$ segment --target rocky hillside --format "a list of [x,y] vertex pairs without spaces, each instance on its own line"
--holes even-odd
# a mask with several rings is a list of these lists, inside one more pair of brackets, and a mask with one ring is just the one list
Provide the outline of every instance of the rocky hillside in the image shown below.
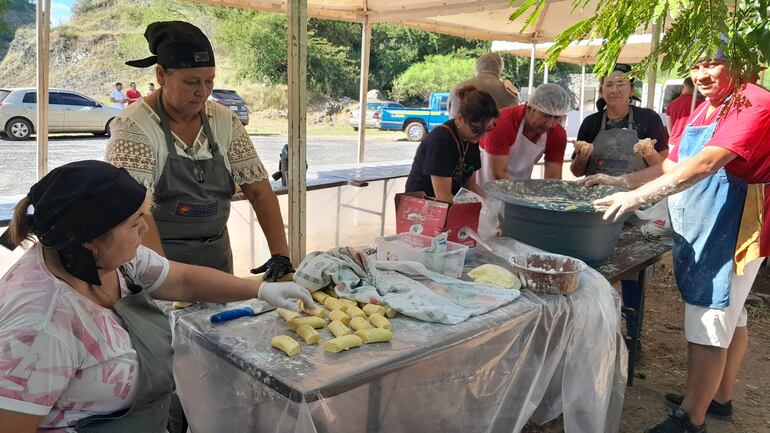
[[33,5],[26,0],[12,0],[8,2],[7,8],[2,17],[2,22],[5,26],[5,32],[0,34],[0,58],[4,57],[10,43],[14,38],[15,33],[18,28],[34,24],[36,13]]

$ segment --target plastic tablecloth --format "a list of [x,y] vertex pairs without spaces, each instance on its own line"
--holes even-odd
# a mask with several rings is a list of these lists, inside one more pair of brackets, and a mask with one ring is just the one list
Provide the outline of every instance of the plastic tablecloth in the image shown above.
[[[176,316],[174,331],[174,368],[179,395],[193,432],[273,432],[277,433],[352,432],[519,432],[529,420],[542,424],[563,414],[566,433],[615,432],[619,429],[626,378],[627,352],[618,331],[620,299],[607,281],[591,268],[583,274],[579,288],[570,296],[541,296],[525,290],[516,301],[491,312],[452,326],[423,322],[401,316],[391,320],[395,337],[391,343],[364,346],[336,354],[322,352],[322,343],[330,336],[323,330],[321,345],[302,346],[300,355],[290,358],[269,346],[271,338],[280,334],[291,335],[282,319],[272,312],[215,326],[207,320],[218,308],[198,309]],[[482,263],[494,262],[499,259],[477,252],[469,259],[466,270]],[[525,245],[508,240],[507,247],[515,251],[527,250]]]

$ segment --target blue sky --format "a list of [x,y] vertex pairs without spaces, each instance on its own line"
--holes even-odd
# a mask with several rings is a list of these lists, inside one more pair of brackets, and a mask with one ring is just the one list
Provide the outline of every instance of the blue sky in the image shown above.
[[72,6],[75,0],[51,0],[51,22],[52,26],[56,26],[68,22],[71,17],[72,12],[71,11]]

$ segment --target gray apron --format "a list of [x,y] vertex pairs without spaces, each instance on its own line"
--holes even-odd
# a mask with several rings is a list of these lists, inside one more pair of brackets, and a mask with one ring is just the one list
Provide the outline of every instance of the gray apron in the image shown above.
[[161,119],[160,126],[165,135],[168,152],[168,157],[160,178],[155,188],[156,207],[153,214],[167,258],[184,263],[209,267],[233,274],[232,253],[226,224],[230,213],[230,203],[235,191],[234,181],[225,164],[224,158],[212,132],[205,109],[199,113],[212,157],[205,160],[192,159],[179,156],[166,114],[163,109],[161,87],[158,99],[158,111]]
[[633,148],[639,139],[634,128],[633,115],[633,107],[629,107],[629,113],[628,128],[616,128],[605,130],[607,115],[606,109],[602,115],[601,128],[593,142],[593,152],[590,156],[584,175],[591,175],[600,173],[615,176],[621,175],[638,171],[648,167],[646,161],[640,156],[634,153]]
[[132,294],[118,299],[113,306],[115,312],[123,321],[123,326],[129,334],[133,346],[137,354],[139,369],[138,381],[134,399],[129,409],[114,414],[93,416],[77,421],[74,426],[76,433],[166,433],[166,429],[171,395],[175,387],[172,366],[173,350],[171,344],[171,331],[168,319],[142,288],[136,285],[124,274],[125,279]]

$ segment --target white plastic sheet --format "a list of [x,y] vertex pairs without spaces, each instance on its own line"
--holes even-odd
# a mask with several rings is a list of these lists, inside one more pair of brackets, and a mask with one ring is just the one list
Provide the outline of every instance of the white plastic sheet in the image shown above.
[[[269,347],[272,336],[289,333],[284,322],[274,312],[213,327],[207,319],[214,311],[194,311],[179,317],[175,326],[175,373],[179,392],[193,432],[266,432],[285,433],[346,432],[519,432],[530,419],[541,424],[563,414],[567,433],[616,432],[619,428],[626,377],[627,352],[618,332],[619,298],[608,282],[592,269],[584,273],[579,288],[572,296],[539,296],[525,290],[515,302],[455,325],[434,324],[403,317],[391,319],[395,338],[391,343],[366,346],[337,354],[324,353],[320,347],[302,345],[302,353],[291,359]],[[499,259],[478,252],[469,262],[466,269]],[[528,248],[513,241],[498,241],[514,251]],[[329,337],[323,330],[322,342]]]

